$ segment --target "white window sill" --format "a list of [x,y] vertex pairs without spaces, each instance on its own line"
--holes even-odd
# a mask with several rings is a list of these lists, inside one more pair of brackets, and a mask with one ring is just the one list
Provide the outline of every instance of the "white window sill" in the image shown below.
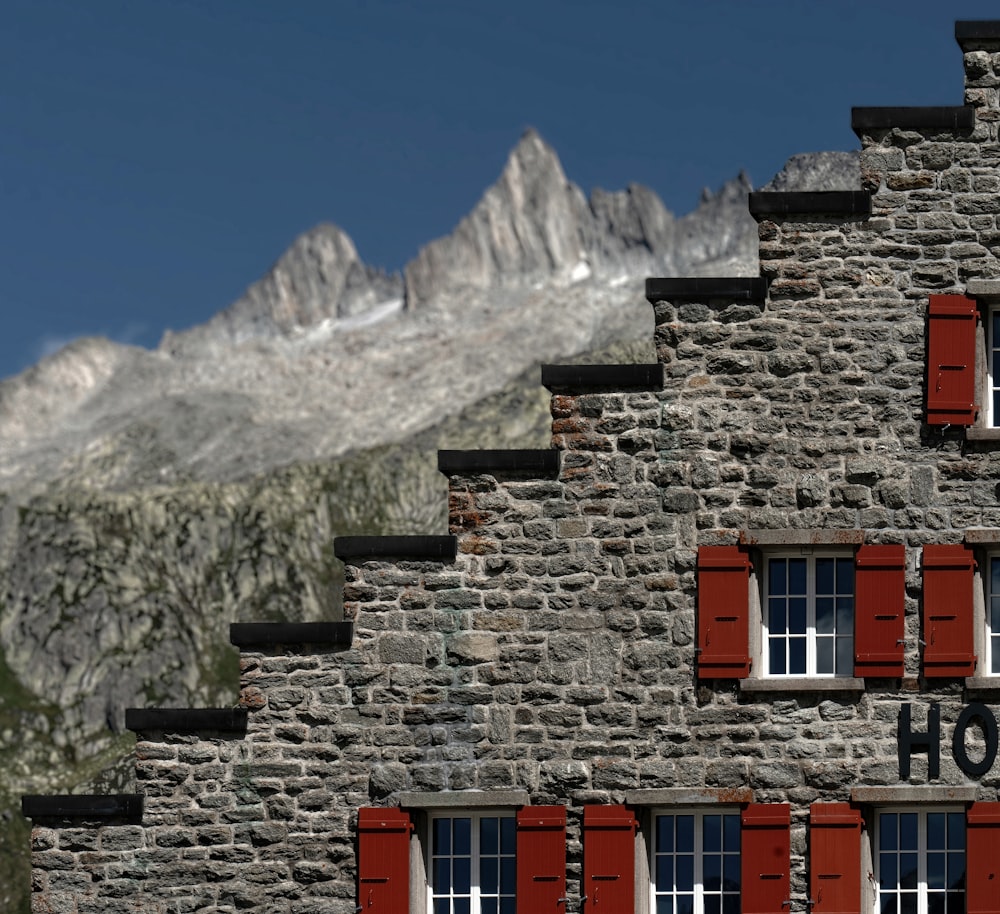
[[970,426],[966,428],[966,439],[972,441],[977,441],[1000,442],[1000,427],[988,427]]
[[977,676],[973,677],[966,677],[964,681],[966,690],[970,691],[981,692],[1000,691],[1000,676]]
[[739,680],[741,692],[863,692],[865,688],[864,679],[853,677],[778,677],[773,678],[747,678]]

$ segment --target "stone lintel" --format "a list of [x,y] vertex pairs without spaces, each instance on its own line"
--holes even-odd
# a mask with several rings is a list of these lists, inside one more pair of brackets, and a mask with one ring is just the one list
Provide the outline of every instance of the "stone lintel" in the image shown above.
[[558,476],[560,463],[560,451],[548,447],[547,449],[458,450],[438,450],[438,470],[447,476],[478,475],[490,475],[498,473],[517,473],[552,478]]
[[214,731],[246,733],[249,711],[245,708],[130,708],[125,711],[125,728],[134,731],[159,731],[175,733],[189,733],[205,731]]
[[979,299],[995,300],[1000,299],[1000,279],[970,279],[966,286],[966,294],[971,297]]
[[732,805],[752,803],[754,799],[754,791],[749,787],[729,788],[681,788],[655,788],[626,790],[625,795],[626,804],[640,806],[699,806],[711,804]]
[[646,364],[576,365],[541,365],[541,384],[549,390],[582,391],[602,389],[616,391],[661,389],[663,385],[663,366],[659,362]]
[[398,795],[400,806],[404,808],[437,809],[500,807],[515,807],[524,806],[529,803],[528,791],[517,789],[502,790],[471,791],[417,792],[403,792]]
[[646,299],[653,304],[659,301],[674,301],[707,303],[718,302],[728,306],[734,303],[764,303],[767,290],[767,280],[761,277],[686,277],[670,278],[647,278],[645,285]]
[[142,818],[144,796],[140,794],[121,794],[117,795],[25,795],[21,797],[22,815],[33,820],[50,819],[80,819],[84,820],[105,819],[123,819],[138,823]]
[[965,431],[967,441],[992,442],[1000,442],[1000,428],[968,426]]
[[955,39],[963,49],[968,45],[980,42],[1000,43],[1000,20],[960,20],[955,22]]
[[1000,529],[983,527],[966,529],[964,536],[965,543],[971,545],[989,545],[1000,544]]
[[334,538],[334,555],[341,560],[356,559],[401,558],[454,560],[457,554],[457,537],[445,535],[397,535],[395,536],[339,536]]
[[970,106],[901,106],[897,107],[852,107],[851,122],[852,130],[859,136],[872,130],[911,129],[971,130],[974,126],[974,109]]
[[852,529],[837,530],[809,528],[803,529],[783,529],[749,529],[740,532],[740,541],[743,545],[758,546],[821,546],[860,545],[864,543],[864,531]]
[[846,190],[842,191],[809,191],[799,192],[757,191],[749,194],[749,211],[752,216],[766,218],[774,216],[841,216],[848,219],[857,218],[868,218],[871,214],[871,193],[864,191]]
[[876,786],[852,787],[851,792],[851,803],[884,805],[895,804],[906,805],[928,803],[959,803],[974,802],[977,797],[977,786],[910,786]]
[[308,622],[300,623],[278,622],[259,622],[257,623],[234,623],[230,625],[230,642],[237,647],[271,647],[277,645],[333,645],[348,646],[352,643],[354,626],[352,622]]
[[758,693],[844,692],[865,692],[865,679],[853,677],[782,677],[768,678],[756,677],[740,679],[739,683],[741,692]]

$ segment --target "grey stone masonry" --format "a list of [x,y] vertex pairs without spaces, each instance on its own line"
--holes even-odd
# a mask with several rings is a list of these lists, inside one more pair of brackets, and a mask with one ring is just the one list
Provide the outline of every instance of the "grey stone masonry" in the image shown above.
[[[950,745],[961,712],[974,699],[1000,712],[1000,681],[980,666],[969,679],[923,677],[921,546],[968,543],[981,556],[1000,545],[1000,439],[924,422],[928,297],[995,289],[1000,276],[1000,25],[975,23],[956,30],[964,52],[966,116],[857,115],[864,194],[821,199],[758,199],[761,281],[651,281],[658,368],[648,389],[614,385],[615,372],[587,375],[552,371],[552,452],[525,452],[509,460],[449,451],[441,462],[449,477],[449,536],[423,542],[344,541],[346,627],[309,637],[303,630],[241,630],[241,707],[247,711],[246,732],[142,729],[137,746],[137,791],[145,797],[142,822],[37,821],[33,834],[34,910],[79,914],[229,912],[354,914],[358,808],[405,806],[416,810],[532,804],[565,806],[568,819],[567,912],[581,911],[581,816],[586,803],[630,803],[640,814],[675,805],[782,803],[791,804],[791,912],[809,912],[807,817],[812,801],[854,803],[865,812],[882,803],[1000,800],[1000,767],[972,777],[959,766]],[[757,572],[768,549],[850,554],[862,544],[905,546],[904,674],[901,678],[768,680],[755,663],[747,680],[699,679],[697,650],[698,548],[743,544]],[[898,723],[902,704],[911,706],[913,731],[926,730],[932,703],[941,713],[940,774],[931,778],[928,753],[914,752],[908,778],[899,776]],[[972,727],[968,752],[978,759],[984,750]],[[424,911],[418,890],[410,910]]]

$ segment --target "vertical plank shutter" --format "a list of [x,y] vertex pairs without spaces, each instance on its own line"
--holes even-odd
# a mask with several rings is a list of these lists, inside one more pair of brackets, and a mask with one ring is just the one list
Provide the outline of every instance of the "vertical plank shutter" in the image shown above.
[[1000,802],[977,802],[970,805],[967,812],[966,889],[966,914],[1000,914],[1000,856],[997,851],[1000,846]]
[[618,805],[584,806],[583,827],[583,911],[592,914],[618,914],[622,912],[633,912],[635,908],[635,839],[638,823],[632,811],[627,807]]
[[750,563],[746,552],[735,546],[702,546],[698,552],[698,678],[742,678],[749,675],[750,668],[749,645],[749,583]]
[[905,549],[904,545],[864,545],[858,549],[855,560],[855,677],[903,677],[904,646]]
[[825,803],[817,802],[810,805],[810,898],[812,902],[812,914],[861,914],[861,814],[847,803],[839,802]]
[[395,808],[360,808],[359,812],[358,833],[358,906],[368,914],[398,914],[409,910],[409,872],[411,820],[408,812]]
[[972,425],[978,410],[976,392],[976,328],[977,312],[975,300],[959,295],[931,295],[928,308],[927,421],[929,425]]
[[517,861],[516,896],[518,910],[541,914],[564,914],[566,890],[566,812],[563,806],[528,806],[520,809],[516,815],[517,841],[516,849]]
[[972,676],[976,666],[973,627],[973,576],[975,563],[972,551],[966,545],[925,545],[923,551],[923,605],[924,675],[929,678]]
[[774,804],[749,804],[743,811],[741,817],[741,914],[787,914],[790,900],[790,805],[786,803]]

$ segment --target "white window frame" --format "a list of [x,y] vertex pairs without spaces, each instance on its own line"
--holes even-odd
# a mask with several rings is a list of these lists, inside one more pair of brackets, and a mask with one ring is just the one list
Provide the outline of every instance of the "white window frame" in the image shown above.
[[[873,844],[874,895],[872,909],[873,914],[882,914],[883,910],[888,910],[888,914],[901,914],[901,899],[904,894],[917,896],[916,914],[929,914],[929,896],[947,893],[947,885],[944,889],[928,888],[928,858],[931,853],[944,853],[936,849],[928,850],[927,816],[933,814],[952,814],[960,817],[962,824],[962,856],[965,861],[967,847],[964,808],[952,806],[890,806],[874,808],[875,825]],[[917,869],[916,886],[910,891],[897,886],[891,889],[883,889],[883,854],[896,856],[897,862],[901,851],[883,850],[882,817],[886,814],[913,814],[917,816],[918,847],[914,852],[917,857]],[[895,911],[883,908],[883,903],[895,895],[896,901]],[[963,879],[962,895],[963,901],[960,911],[965,912],[965,883]],[[947,914],[953,914],[953,909],[949,907]]]
[[[982,623],[982,633],[978,641],[981,645],[980,656],[984,658],[982,668],[987,676],[1000,676],[1000,551],[994,550],[979,554],[983,560],[980,572],[983,598],[983,609],[976,613]],[[997,576],[994,583],[993,564],[997,564]],[[994,601],[998,607],[995,615],[992,610]],[[992,625],[995,617],[998,622],[997,626]]]
[[[740,909],[741,888],[734,892],[723,889],[706,891],[704,872],[704,830],[706,818],[732,816],[735,820],[737,845],[734,849],[725,844],[725,823],[720,821],[720,839],[722,843],[721,850],[708,852],[720,856],[720,872],[724,873],[724,857],[734,862],[738,875],[740,866],[741,834],[740,809],[727,807],[693,808],[670,806],[650,810],[649,857],[649,914],[657,914],[659,898],[675,899],[679,896],[690,896],[693,900],[692,914],[705,914],[705,896],[720,898],[717,910],[722,914],[726,914],[725,898],[735,899],[729,906],[738,913]],[[692,850],[680,852],[685,857],[691,856],[692,888],[690,892],[684,889],[678,890],[676,878],[677,864],[675,859],[673,881],[669,888],[657,884],[658,857],[663,856],[659,848],[660,818],[669,816],[675,819],[680,816],[691,816],[693,820]],[[679,856],[675,848],[671,856]]]
[[1000,415],[994,405],[996,398],[1000,397],[1000,378],[994,370],[994,362],[1000,362],[1000,325],[1000,305],[990,304],[983,309],[983,315],[985,319],[986,367],[985,373],[984,398],[982,413],[985,419],[985,427],[994,428],[1000,427]]
[[[426,911],[430,914],[435,914],[437,902],[448,900],[447,914],[455,914],[455,899],[468,898],[470,914],[482,914],[482,875],[481,871],[483,856],[480,844],[480,824],[482,820],[491,818],[509,820],[515,829],[512,833],[515,842],[510,853],[499,853],[491,856],[498,860],[508,859],[513,860],[516,874],[516,818],[514,810],[502,808],[450,808],[446,810],[428,810],[424,860],[426,868]],[[446,892],[440,890],[444,887],[435,885],[435,861],[439,859],[456,859],[455,853],[436,855],[434,843],[435,823],[442,821],[453,821],[457,819],[470,819],[470,893],[456,893],[454,889],[453,872]],[[497,893],[492,893],[484,897],[498,899],[495,910],[501,912],[499,898],[511,896],[516,904],[516,882],[510,895],[501,895],[500,890],[499,871]]]
[[[850,595],[853,601],[851,628],[849,635],[837,634],[835,629],[832,638],[834,642],[834,672],[817,672],[817,640],[831,638],[829,634],[818,634],[816,630],[816,559],[847,559],[854,565],[855,551],[817,549],[809,547],[802,547],[797,549],[766,550],[763,554],[761,611],[760,677],[770,679],[816,678],[849,678],[854,676],[853,666],[856,608],[856,574]],[[806,593],[798,596],[806,600],[805,671],[788,672],[789,660],[787,635],[774,634],[774,639],[785,638],[786,672],[771,673],[771,659],[772,637],[769,626],[771,565],[772,560],[783,560],[800,559],[806,561]],[[851,659],[847,669],[836,672],[837,640],[849,640]]]

